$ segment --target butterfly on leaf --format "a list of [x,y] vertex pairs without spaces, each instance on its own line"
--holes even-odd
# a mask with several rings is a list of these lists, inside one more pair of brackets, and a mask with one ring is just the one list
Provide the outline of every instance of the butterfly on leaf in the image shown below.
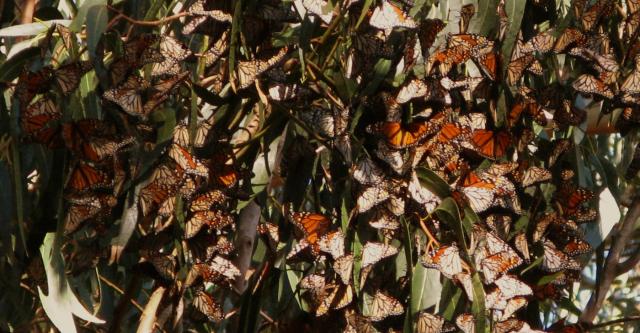
[[194,32],[195,30],[209,19],[219,22],[227,23],[231,23],[233,19],[233,16],[223,11],[214,9],[210,10],[205,8],[207,4],[206,0],[197,0],[187,9],[187,13],[191,19],[188,23],[183,26],[182,33],[188,35]]
[[582,74],[572,83],[572,87],[577,91],[584,94],[594,94],[602,96],[611,100],[614,96],[613,91],[603,82],[597,78],[592,75],[588,74]]
[[407,28],[412,29],[417,27],[417,23],[402,9],[387,0],[383,0],[382,5],[375,8],[369,20],[371,26],[385,31],[385,35],[389,36],[391,32],[394,28]]
[[436,250],[429,253],[425,253],[420,259],[421,262],[425,267],[438,269],[444,276],[451,279],[452,278],[463,271],[464,264],[460,256],[458,247],[454,245],[445,245]]
[[123,111],[133,116],[140,117],[144,117],[142,95],[141,97],[141,92],[145,91],[150,85],[146,80],[134,74],[129,76],[124,83],[117,87],[106,91],[103,95],[105,99],[115,103],[122,108]]
[[376,322],[383,320],[388,317],[392,316],[396,316],[400,315],[404,313],[404,308],[400,302],[396,299],[382,291],[378,290],[374,295],[365,300],[365,304],[366,303],[370,313],[364,315],[370,320]]
[[419,312],[418,316],[416,318],[416,333],[446,333],[455,331],[455,327],[450,323],[446,322],[442,316],[436,314],[432,314],[424,310]]
[[545,271],[553,273],[563,270],[567,269],[572,270],[580,270],[581,268],[580,264],[576,261],[568,256],[564,253],[556,248],[555,244],[550,241],[545,239],[543,242],[544,254],[542,263],[541,268]]
[[222,307],[213,297],[203,290],[197,290],[194,295],[192,303],[193,307],[197,310],[203,314],[210,320],[214,322],[218,322],[224,319],[224,315]]
[[278,51],[278,53],[271,57],[265,60],[260,59],[256,59],[248,61],[239,61],[237,64],[237,69],[238,89],[240,90],[245,89],[253,85],[257,77],[284,59],[288,51],[286,46]]

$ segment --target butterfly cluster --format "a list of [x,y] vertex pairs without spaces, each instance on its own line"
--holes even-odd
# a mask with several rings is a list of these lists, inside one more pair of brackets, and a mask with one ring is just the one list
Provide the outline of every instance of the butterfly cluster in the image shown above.
[[[612,0],[576,1],[562,31],[532,23],[513,27],[503,1],[496,1],[496,28],[479,34],[476,7],[471,3],[451,12],[450,19],[427,18],[438,6],[410,1],[335,1],[313,0],[242,2],[199,0],[187,2],[161,33],[131,31],[124,37],[105,34],[101,45],[90,57],[82,52],[40,68],[32,66],[22,72],[12,90],[23,140],[57,156],[64,179],[61,216],[66,260],[76,276],[94,267],[102,260],[123,261],[166,290],[163,297],[177,320],[196,325],[220,324],[239,314],[244,315],[251,298],[277,284],[279,300],[289,294],[297,302],[282,302],[283,317],[264,324],[276,328],[292,313],[342,332],[393,332],[410,327],[420,333],[473,332],[490,324],[494,333],[538,333],[544,328],[526,319],[523,309],[535,301],[562,301],[592,252],[581,225],[598,219],[593,192],[574,171],[577,137],[588,121],[587,105],[602,104],[603,115],[619,108],[616,130],[626,135],[640,120],[640,4],[635,0],[625,0],[620,37],[633,42],[621,53],[605,30],[616,3]],[[244,221],[238,211],[247,200],[261,204],[255,234],[261,241],[245,266],[236,263],[236,226]],[[426,308],[414,308],[414,273],[433,274],[462,301],[448,310],[446,300]],[[67,102],[81,98],[78,88],[89,76],[101,79],[95,88],[95,116],[65,108]],[[54,25],[41,49],[52,59],[57,47],[72,48],[76,37],[62,26]],[[251,183],[249,168],[266,164],[268,185]],[[39,261],[28,266],[28,276],[44,287]],[[631,180],[640,168],[640,151],[638,147],[626,175]],[[239,303],[232,287],[244,280],[252,283]],[[128,231],[132,240],[120,247],[105,243],[104,238],[118,240]],[[526,11],[536,10],[545,1],[530,1]],[[275,270],[282,276],[274,279],[267,275]],[[277,163],[270,162],[275,145]]]

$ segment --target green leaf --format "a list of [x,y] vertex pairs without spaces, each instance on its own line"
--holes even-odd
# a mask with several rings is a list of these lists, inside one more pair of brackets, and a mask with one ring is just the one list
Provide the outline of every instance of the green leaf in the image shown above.
[[473,293],[472,313],[474,314],[475,322],[475,332],[485,332],[486,328],[485,296],[483,284],[481,280],[478,272],[475,272],[472,277]]
[[0,29],[0,37],[30,36],[39,34],[47,30],[54,24],[58,24],[68,26],[71,24],[71,20],[52,20],[48,21],[43,21],[25,24],[16,25]]
[[421,184],[438,196],[442,198],[449,197],[451,194],[451,188],[441,177],[431,170],[427,168],[417,168],[416,172],[421,182]]
[[40,48],[36,47],[30,47],[19,52],[5,62],[0,67],[0,81],[9,82],[17,78],[27,64],[33,59],[40,56]]
[[72,290],[66,277],[63,260],[60,248],[60,240],[56,241],[56,233],[47,233],[40,250],[47,278],[47,283],[49,294],[45,295],[42,290],[38,286],[38,293],[44,310],[51,321],[61,332],[77,332],[73,318],[73,314],[84,320],[89,322],[102,324],[104,321],[96,317],[85,309],[76,297]]
[[440,299],[443,287],[440,281],[440,274],[438,270],[432,269],[428,269],[418,262],[414,267],[411,285],[410,310],[412,314],[416,314],[419,311],[430,307],[438,303]]
[[95,6],[105,6],[108,2],[105,0],[85,0],[81,4],[75,17],[69,26],[69,29],[75,32],[79,32],[81,31],[86,19],[89,12],[89,9]]
[[[501,48],[502,64],[508,64],[519,32],[526,4],[526,1],[516,0],[505,0],[505,11],[509,22]],[[506,75],[507,65],[503,66],[503,77]]]
[[391,67],[391,60],[385,59],[379,59],[374,68],[373,78],[369,82],[369,83],[362,92],[362,95],[366,96],[374,93],[380,84],[384,79],[389,71]]
[[95,52],[98,44],[105,30],[108,23],[108,8],[104,5],[97,5],[89,8],[87,14],[87,27],[86,31],[87,35],[87,47],[92,57],[96,56]]
[[[473,33],[477,33],[484,36],[488,36],[490,32],[497,27],[498,22],[498,18],[496,10],[498,1],[494,0],[479,0],[476,12],[477,13],[471,23],[470,22],[469,32]],[[518,0],[513,1],[520,1],[524,3],[524,1]]]

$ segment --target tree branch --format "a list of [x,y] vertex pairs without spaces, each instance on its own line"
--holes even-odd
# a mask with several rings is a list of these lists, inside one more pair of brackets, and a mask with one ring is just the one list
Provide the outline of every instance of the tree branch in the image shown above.
[[637,247],[635,251],[632,255],[628,257],[628,259],[623,262],[619,263],[616,267],[616,275],[619,275],[623,274],[632,269],[640,262],[640,247]]
[[108,26],[111,27],[115,20],[120,18],[124,19],[130,23],[135,25],[148,26],[157,26],[166,24],[172,21],[188,15],[189,14],[185,12],[181,12],[177,14],[163,18],[163,19],[152,21],[142,21],[134,19],[126,15],[121,11],[107,4],[107,8],[119,14],[112,21]]
[[591,324],[597,315],[603,304],[610,286],[614,280],[618,275],[618,263],[622,253],[630,240],[637,221],[640,216],[640,198],[634,198],[628,211],[621,223],[618,224],[615,233],[615,237],[612,236],[611,246],[603,267],[602,276],[578,321],[584,323]]

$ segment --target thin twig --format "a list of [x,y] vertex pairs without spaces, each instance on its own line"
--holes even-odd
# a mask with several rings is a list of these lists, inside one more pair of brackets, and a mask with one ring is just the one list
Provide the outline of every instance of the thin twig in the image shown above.
[[632,269],[640,262],[640,247],[638,247],[635,252],[631,255],[630,255],[626,261],[619,263],[616,267],[616,274],[619,275],[623,274]]
[[621,323],[624,323],[632,321],[640,321],[640,316],[630,316],[632,317],[627,317],[614,320],[601,323],[590,326],[588,330],[592,330],[598,328],[614,325]]
[[[119,10],[107,4],[108,9],[117,13],[119,17],[124,19],[132,24],[136,25],[147,26],[156,26],[163,25],[180,18],[188,15],[188,12],[181,12],[177,14],[163,18],[163,19],[152,21],[143,21],[134,19],[126,15]],[[113,19],[112,22],[113,24]]]
[[598,282],[596,287],[578,321],[584,323],[591,324],[602,307],[608,291],[612,283],[618,275],[617,267],[622,253],[630,240],[637,221],[640,216],[640,198],[634,198],[630,207],[623,220],[618,224],[614,234],[613,234],[610,248],[602,270],[601,278]]

